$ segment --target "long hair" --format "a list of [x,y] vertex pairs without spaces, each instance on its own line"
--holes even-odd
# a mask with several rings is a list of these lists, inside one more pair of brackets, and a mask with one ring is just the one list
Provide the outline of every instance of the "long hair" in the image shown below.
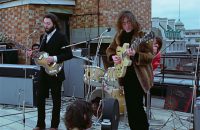
[[45,16],[43,18],[43,19],[46,18],[52,19],[51,20],[55,26],[55,28],[59,30],[60,29],[57,16],[56,15],[52,13],[47,13],[49,14],[45,14]]
[[69,129],[78,128],[80,130],[86,129],[91,126],[92,111],[92,107],[90,103],[82,100],[77,100],[72,103],[72,104],[67,107],[66,112],[64,116],[64,120],[65,126]]
[[161,50],[162,46],[162,39],[159,37],[155,37],[154,40],[155,38],[157,45],[158,43],[158,52]]
[[117,26],[117,31],[119,31],[123,29],[122,24],[124,18],[128,18],[131,22],[133,26],[133,28],[135,33],[140,31],[140,25],[136,19],[136,18],[133,14],[132,12],[128,11],[122,11],[119,15],[117,21],[116,28]]

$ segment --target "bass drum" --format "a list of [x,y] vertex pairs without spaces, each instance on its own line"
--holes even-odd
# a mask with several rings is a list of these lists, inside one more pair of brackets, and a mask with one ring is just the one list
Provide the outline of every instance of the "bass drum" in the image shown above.
[[108,91],[103,90],[99,88],[95,89],[91,94],[89,100],[92,104],[93,116],[94,114],[94,116],[99,118],[102,112],[102,100],[109,98],[111,98],[111,96],[108,92]]
[[[106,119],[110,120],[111,124],[111,128],[108,129],[111,130],[118,130],[119,121],[120,117],[119,110],[119,103],[117,99],[111,98],[106,98],[108,99],[103,99],[103,105],[102,103],[103,107],[102,116],[102,120]],[[105,130],[107,130],[106,128]]]
[[100,99],[108,98],[114,98],[118,100],[119,104],[119,106],[120,114],[124,114],[125,110],[125,102],[124,93],[122,89],[106,88],[103,92],[103,98],[102,97],[102,89],[98,88],[96,89],[91,93],[90,100],[91,101],[98,97],[102,98]]

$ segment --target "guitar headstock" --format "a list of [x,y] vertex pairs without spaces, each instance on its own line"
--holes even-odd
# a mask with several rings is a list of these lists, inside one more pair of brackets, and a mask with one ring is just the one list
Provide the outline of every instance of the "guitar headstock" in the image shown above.
[[155,36],[154,32],[152,31],[151,31],[147,33],[141,38],[141,42],[146,42],[154,38]]
[[131,45],[131,48],[133,48],[137,46],[142,43],[145,43],[150,40],[154,38],[155,36],[154,32],[152,31],[151,31],[147,33],[141,38],[136,38],[136,41],[135,39]]

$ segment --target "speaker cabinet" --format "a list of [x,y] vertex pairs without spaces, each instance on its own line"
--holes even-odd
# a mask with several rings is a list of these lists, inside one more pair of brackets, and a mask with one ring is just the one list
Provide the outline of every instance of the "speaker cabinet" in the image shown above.
[[80,98],[84,98],[84,83],[83,79],[84,73],[84,60],[76,58],[72,58],[71,60],[68,60],[64,62],[65,78],[66,76],[66,78],[63,83],[64,89],[64,96],[71,96]]
[[38,70],[37,66],[27,65],[23,65],[5,64],[0,64],[0,103],[2,104],[19,105],[23,105],[23,102],[25,102],[25,106],[29,106],[31,107],[36,106],[36,87],[38,86],[38,82],[37,77],[39,69]]
[[182,87],[168,86],[166,96],[164,107],[165,109],[169,109],[177,111],[187,112],[190,113],[191,111],[192,94],[192,88],[184,87]]
[[31,107],[36,106],[36,88],[37,80],[35,79],[15,78],[17,77],[0,77],[0,103],[3,104],[19,105],[23,105],[23,102],[25,102],[25,106],[29,106]]
[[2,57],[0,57],[2,65],[3,64],[17,64],[18,62],[18,50],[16,49],[4,49],[6,50],[1,50],[0,52],[0,56]]

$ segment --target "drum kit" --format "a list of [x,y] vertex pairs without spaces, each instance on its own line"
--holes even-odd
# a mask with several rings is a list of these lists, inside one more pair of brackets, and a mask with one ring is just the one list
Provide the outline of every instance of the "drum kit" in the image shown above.
[[[85,69],[84,78],[83,77],[85,84],[86,84],[90,87],[91,86],[95,88],[89,93],[89,96],[86,96],[90,99],[85,99],[92,103],[93,107],[93,115],[94,115],[96,119],[94,124],[98,123],[100,119],[105,120],[110,120],[111,124],[109,127],[109,130],[114,130],[118,129],[119,119],[120,119],[120,115],[124,114],[125,117],[125,106],[124,93],[120,86],[118,82],[118,79],[115,73],[115,68],[110,66],[107,70],[107,71],[97,66],[84,65]],[[103,127],[107,128],[109,126],[104,125],[102,125],[103,123],[102,121],[101,125],[102,129],[104,129]]]
[[[124,109],[125,107],[124,94],[122,90],[121,91],[120,86],[118,83],[118,79],[115,73],[115,68],[113,67],[108,68],[107,71],[98,66],[97,65],[97,57],[101,44],[103,38],[104,38],[103,34],[110,31],[112,29],[108,28],[98,37],[86,41],[80,42],[75,44],[62,47],[62,49],[64,49],[68,47],[75,46],[84,43],[86,43],[88,47],[88,58],[80,58],[87,61],[93,65],[84,65],[84,75],[83,80],[85,84],[89,87],[87,92],[86,101],[88,101],[93,102],[91,101],[97,98],[101,100],[98,103],[98,108],[96,113],[98,113],[101,108],[101,114],[98,118],[98,114],[97,115],[97,119],[96,123],[101,119],[109,119],[111,123],[111,129],[114,130],[118,128],[119,118],[119,114],[124,114],[125,113]],[[90,60],[90,41],[96,40],[99,39],[99,42],[98,42],[96,54],[94,60]],[[91,89],[94,88],[96,89]]]
[[84,67],[85,72],[84,75],[84,81],[87,85],[95,87],[95,88],[91,93],[89,97],[89,101],[93,100],[97,97],[99,97],[102,99],[110,98],[114,98],[118,100],[119,104],[120,114],[124,114],[125,107],[124,94],[123,90],[121,89],[119,84],[118,81],[117,77],[115,73],[115,67],[109,67],[106,71],[100,67],[96,66],[86,65]]

